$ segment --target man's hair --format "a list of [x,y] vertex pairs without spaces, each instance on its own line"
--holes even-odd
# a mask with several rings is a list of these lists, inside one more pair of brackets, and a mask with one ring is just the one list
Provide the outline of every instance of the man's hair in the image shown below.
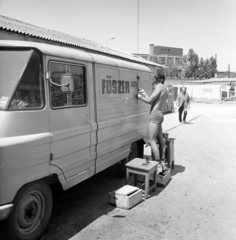
[[162,83],[163,85],[165,82],[165,75],[163,73],[159,73],[155,76],[155,80]]

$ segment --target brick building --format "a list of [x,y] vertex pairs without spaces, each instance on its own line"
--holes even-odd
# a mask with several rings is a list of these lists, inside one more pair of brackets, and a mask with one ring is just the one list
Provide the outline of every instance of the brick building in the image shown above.
[[150,44],[149,47],[149,54],[135,54],[148,60],[165,65],[166,66],[170,66],[168,67],[175,65],[176,69],[177,67],[178,75],[181,75],[182,66],[183,56],[183,50],[182,48],[178,48],[163,46],[157,46],[159,45],[154,46],[154,44]]

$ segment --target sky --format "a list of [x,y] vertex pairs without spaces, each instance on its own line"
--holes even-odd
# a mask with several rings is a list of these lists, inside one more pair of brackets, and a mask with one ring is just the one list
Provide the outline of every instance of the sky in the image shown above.
[[76,36],[94,41],[100,44],[107,44],[113,48],[132,53],[149,53],[149,44],[181,48],[186,55],[191,47],[198,55],[204,59],[217,55],[218,70],[227,72],[229,63],[231,71],[236,71],[236,33],[235,29],[236,19],[236,0],[0,0],[0,15],[12,18],[42,27],[70,34]]

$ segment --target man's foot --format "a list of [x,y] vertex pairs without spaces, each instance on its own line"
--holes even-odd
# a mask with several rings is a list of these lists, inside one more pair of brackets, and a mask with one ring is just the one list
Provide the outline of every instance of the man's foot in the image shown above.
[[165,161],[163,160],[159,161],[161,160],[157,160],[159,163],[157,167],[158,174],[162,175],[166,175],[165,174],[167,168],[166,167]]
[[162,166],[163,170],[163,172],[166,168],[166,164],[165,160],[161,160],[160,162]]
[[165,176],[167,171],[165,170],[163,170],[163,171],[158,174],[164,176]]

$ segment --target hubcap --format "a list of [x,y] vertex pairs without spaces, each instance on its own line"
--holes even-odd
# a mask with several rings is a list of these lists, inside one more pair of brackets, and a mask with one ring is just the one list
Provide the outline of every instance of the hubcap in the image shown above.
[[22,199],[19,209],[17,217],[17,225],[20,232],[24,234],[29,234],[33,232],[38,226],[40,223],[45,211],[45,204],[44,199],[41,194],[40,192],[34,192],[36,191],[29,193]]

